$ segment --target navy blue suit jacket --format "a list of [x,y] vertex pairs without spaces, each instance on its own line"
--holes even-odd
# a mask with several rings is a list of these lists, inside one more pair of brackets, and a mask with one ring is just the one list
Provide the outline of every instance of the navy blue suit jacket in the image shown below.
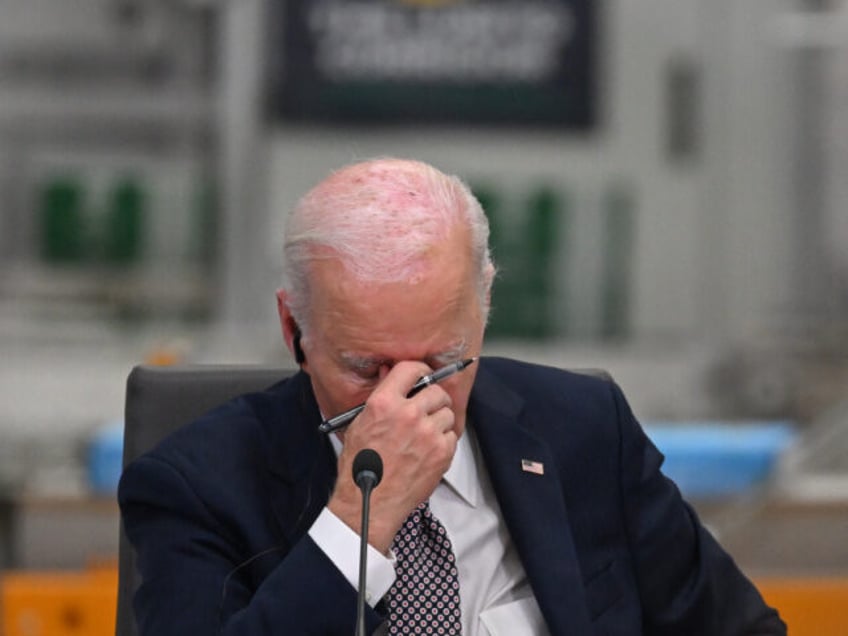
[[[616,384],[606,380],[503,359],[483,358],[470,397],[469,414],[507,526],[518,551],[551,635],[694,635],[785,634],[785,626],[705,529],[672,483],[659,471],[663,458],[641,430]],[[320,417],[307,375],[300,373],[266,391],[238,398],[186,426],[127,468],[120,483],[119,498],[126,532],[136,551],[143,582],[133,602],[142,635],[199,634],[350,634],[354,631],[356,592],[306,533],[327,502],[336,478],[336,459],[328,439],[316,430]],[[544,464],[544,475],[522,470],[522,458]],[[372,631],[383,621],[377,611],[369,610],[366,621]]]

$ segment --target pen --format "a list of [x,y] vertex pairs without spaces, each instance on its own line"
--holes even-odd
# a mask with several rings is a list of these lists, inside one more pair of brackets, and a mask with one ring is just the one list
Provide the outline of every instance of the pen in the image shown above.
[[[463,370],[478,359],[474,357],[452,363],[438,369],[433,372],[418,379],[407,394],[407,398],[410,398],[428,386],[439,382]],[[347,425],[366,407],[364,403],[352,408],[342,413],[325,420],[319,425],[319,431],[325,433],[329,433],[337,430]]]

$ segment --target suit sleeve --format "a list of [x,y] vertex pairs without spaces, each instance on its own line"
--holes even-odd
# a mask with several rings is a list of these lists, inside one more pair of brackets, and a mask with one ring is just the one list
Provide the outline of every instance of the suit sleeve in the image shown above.
[[[257,636],[286,633],[307,635],[353,633],[356,614],[356,591],[307,534],[291,545],[272,546],[262,553],[245,557],[237,537],[226,526],[200,499],[180,472],[160,459],[148,455],[130,465],[122,478],[119,493],[125,531],[136,552],[138,568],[142,581],[134,599],[135,614],[141,636],[228,635],[234,634]],[[257,582],[250,573],[255,560],[268,558],[275,564],[268,575]],[[382,618],[372,609],[366,607],[368,632],[374,632]]]
[[781,635],[786,634],[786,627],[775,610],[767,606],[754,586],[738,568],[730,556],[701,524],[695,512],[682,498],[676,486],[661,473],[661,465],[664,458],[647,437],[630,410],[620,390],[614,386],[613,390],[620,430],[621,489],[629,543],[634,560],[644,615],[645,633],[655,636],[686,634],[693,636]]

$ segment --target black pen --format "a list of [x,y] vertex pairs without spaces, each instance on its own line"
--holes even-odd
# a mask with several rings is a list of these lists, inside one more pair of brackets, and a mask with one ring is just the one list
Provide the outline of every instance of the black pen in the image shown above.
[[[432,373],[419,378],[407,394],[407,398],[410,398],[428,386],[439,382],[463,370],[478,359],[474,357],[452,363],[438,369]],[[366,407],[364,403],[352,408],[342,413],[325,420],[319,425],[319,431],[325,433],[330,433],[346,426]]]

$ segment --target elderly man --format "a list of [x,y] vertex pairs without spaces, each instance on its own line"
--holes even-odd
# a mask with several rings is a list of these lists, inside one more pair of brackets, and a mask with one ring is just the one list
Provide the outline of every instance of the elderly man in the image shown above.
[[[638,425],[616,385],[606,380],[504,359],[481,358],[448,378],[416,392],[410,390],[421,377],[448,364],[478,358],[481,351],[495,270],[488,249],[488,224],[480,206],[463,182],[421,162],[388,158],[353,164],[331,175],[303,197],[288,220],[285,247],[287,285],[276,294],[283,337],[302,370],[264,392],[233,400],[176,433],[125,471],[119,494],[126,531],[136,549],[143,582],[134,603],[142,634],[351,634],[356,616],[361,495],[352,478],[353,458],[366,447],[381,455],[385,471],[371,501],[366,620],[369,633],[497,635],[679,634],[692,635],[785,634],[785,627],[660,471],[662,458]],[[322,421],[361,403],[366,405],[348,426],[327,435],[318,429]]]

